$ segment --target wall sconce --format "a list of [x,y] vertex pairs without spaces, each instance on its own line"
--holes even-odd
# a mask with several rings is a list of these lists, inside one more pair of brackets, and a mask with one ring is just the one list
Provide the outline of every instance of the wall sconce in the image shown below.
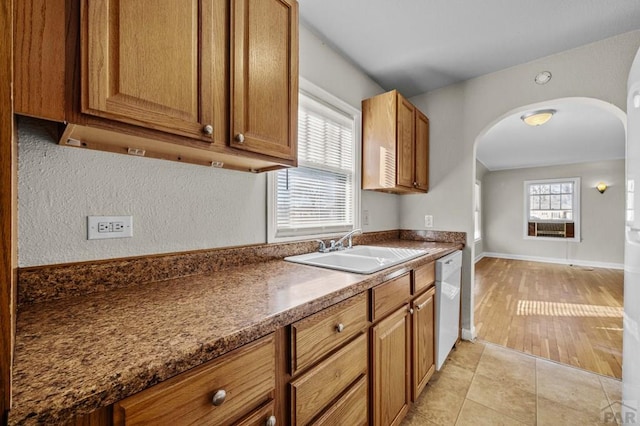
[[596,186],[596,188],[601,194],[605,192],[607,188],[607,185],[603,182],[599,182]]

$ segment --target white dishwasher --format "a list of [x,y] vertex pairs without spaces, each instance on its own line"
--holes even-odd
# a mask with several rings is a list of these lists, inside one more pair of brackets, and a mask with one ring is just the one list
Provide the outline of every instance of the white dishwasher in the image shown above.
[[459,323],[460,315],[460,299],[462,252],[456,251],[436,261],[436,314],[435,329],[436,370],[440,370],[448,355],[458,338]]

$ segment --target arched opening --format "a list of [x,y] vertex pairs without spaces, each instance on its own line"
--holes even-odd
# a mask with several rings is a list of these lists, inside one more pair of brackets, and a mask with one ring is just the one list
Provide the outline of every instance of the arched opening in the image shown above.
[[[476,260],[480,260],[473,269],[475,330],[478,338],[528,353],[614,377],[621,378],[622,338],[622,299],[624,252],[625,178],[625,150],[626,114],[612,104],[593,98],[573,97],[552,100],[516,108],[495,119],[476,138],[474,145],[474,194],[480,193],[480,202],[474,203],[481,217],[475,221],[480,228],[474,249]],[[521,118],[529,112],[548,109],[556,111],[545,125],[528,127]],[[596,190],[596,185],[602,182],[608,186],[603,194]]]

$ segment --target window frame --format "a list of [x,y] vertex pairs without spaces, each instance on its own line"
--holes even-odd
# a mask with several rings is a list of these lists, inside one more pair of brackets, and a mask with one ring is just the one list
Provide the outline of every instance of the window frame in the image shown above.
[[[299,93],[342,113],[353,118],[353,162],[354,169],[352,183],[352,189],[353,229],[360,228],[361,204],[361,147],[360,143],[361,137],[362,116],[361,111],[351,105],[305,79],[299,78]],[[277,191],[277,171],[267,172],[267,243],[274,243],[307,240],[316,238],[320,239],[338,235],[339,231],[316,233],[312,233],[301,231],[297,235],[277,236],[277,205],[276,201]]]
[[[476,180],[474,187],[474,241],[476,242],[482,240],[482,185],[480,180]],[[477,228],[476,225],[476,214],[477,216]]]
[[[540,179],[525,180],[523,184],[524,211],[523,212],[523,238],[529,240],[555,241],[566,242],[581,242],[581,177],[568,177],[566,178]],[[538,222],[543,223],[574,223],[574,237],[570,238],[561,238],[538,236],[528,236],[528,224],[530,220],[530,202],[529,185],[539,185],[559,183],[565,183],[570,181],[573,185],[572,210],[573,220],[543,220]]]

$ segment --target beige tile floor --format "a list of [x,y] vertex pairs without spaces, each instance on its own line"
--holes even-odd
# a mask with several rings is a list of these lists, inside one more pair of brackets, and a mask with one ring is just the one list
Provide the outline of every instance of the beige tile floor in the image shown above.
[[404,420],[401,426],[434,425],[442,426],[451,425],[495,426],[502,425],[514,426],[521,425],[587,425],[616,424],[615,415],[610,406],[615,407],[621,399],[621,381],[529,355],[489,343],[477,342],[461,342],[449,357],[441,371],[435,374]]

